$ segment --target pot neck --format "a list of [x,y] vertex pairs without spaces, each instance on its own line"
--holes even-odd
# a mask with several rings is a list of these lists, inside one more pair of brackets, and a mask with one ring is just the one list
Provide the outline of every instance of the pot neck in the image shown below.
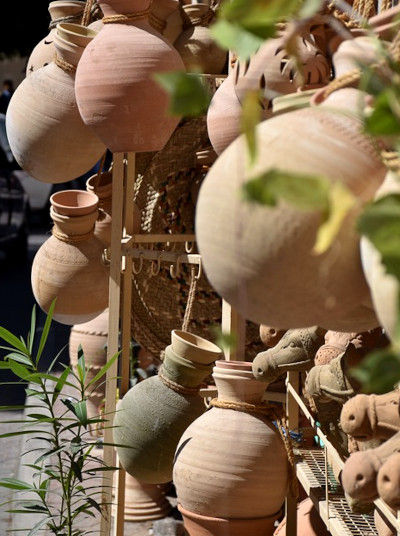
[[213,377],[215,381],[218,392],[218,400],[222,400],[228,402],[242,402],[254,404],[260,403],[267,386],[267,383],[256,380],[252,372],[252,363],[248,362],[234,361],[217,361],[213,371]]
[[97,174],[89,178],[86,183],[86,188],[88,192],[91,192],[97,195],[99,199],[99,207],[109,214],[111,213],[112,203],[112,172],[109,171],[101,173],[100,180],[98,180]]
[[[82,15],[84,6],[82,1],[78,0],[62,1],[64,0],[58,1],[58,0],[50,3],[48,9],[52,22],[68,17],[76,17],[78,22],[78,17]],[[58,22],[62,22],[61,20]]]
[[96,205],[91,212],[84,215],[71,215],[59,214],[54,206],[51,206],[50,211],[50,215],[54,223],[54,227],[53,234],[68,237],[82,237],[93,234],[96,221],[98,217],[98,210]]
[[57,55],[66,62],[76,67],[86,47],[96,35],[96,32],[79,24],[61,23],[57,26],[54,42],[55,47],[57,51]]
[[172,351],[172,347],[168,346],[165,351],[165,358],[162,367],[163,375],[168,379],[182,386],[192,388],[197,388],[202,384],[206,377],[210,375],[212,371],[212,364],[208,365],[196,363],[188,359],[180,357]]
[[[110,17],[118,15],[126,15],[145,11],[150,10],[151,0],[101,0],[99,3],[105,17]],[[144,16],[143,18],[139,19],[140,21],[148,19],[148,16]],[[129,24],[135,25],[136,21],[126,23]]]

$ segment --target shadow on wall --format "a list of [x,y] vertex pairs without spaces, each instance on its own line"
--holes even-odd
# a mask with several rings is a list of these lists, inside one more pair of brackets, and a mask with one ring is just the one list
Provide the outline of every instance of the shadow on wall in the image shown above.
[[7,57],[0,60],[0,82],[7,79],[11,79],[14,83],[14,88],[16,88],[22,81],[25,77],[26,66],[28,58],[16,55],[11,57]]

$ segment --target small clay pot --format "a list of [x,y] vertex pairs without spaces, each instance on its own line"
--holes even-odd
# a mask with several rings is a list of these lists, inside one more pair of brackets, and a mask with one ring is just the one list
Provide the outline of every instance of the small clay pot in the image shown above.
[[[346,40],[341,43],[333,56],[333,64],[335,72],[335,79],[361,66],[365,67],[377,63],[381,59],[377,48],[376,41],[369,36],[361,36],[353,39]],[[360,81],[356,80],[354,83],[354,87],[358,87]]]
[[398,29],[399,21],[398,16],[400,12],[400,5],[396,5],[389,9],[385,10],[374,16],[369,19],[369,23],[374,31],[382,40],[391,41],[395,34]]
[[270,348],[275,346],[281,339],[286,332],[286,330],[280,330],[280,329],[264,325],[260,325],[260,329],[259,330],[260,334],[260,338],[264,345]]
[[[329,536],[329,533],[325,524],[315,508],[311,499],[307,498],[297,505],[297,529],[296,536]],[[275,531],[273,536],[286,536],[286,518],[284,518]]]
[[256,379],[266,382],[271,383],[281,376],[289,371],[305,371],[310,369],[314,364],[314,358],[316,350],[320,345],[326,330],[316,327],[312,328],[289,330],[285,333],[276,346],[264,352],[259,353],[254,359],[252,369]]
[[382,395],[370,395],[360,394],[349,400],[343,407],[340,420],[343,431],[353,437],[358,441],[362,441],[374,438],[384,440],[388,439],[400,430],[400,413],[399,409],[400,399],[400,394],[399,390],[395,390]]
[[171,343],[173,352],[174,352],[181,357],[197,363],[206,364],[210,364],[210,358],[214,356],[213,362],[224,357],[220,348],[213,343],[201,337],[183,330],[173,330],[171,333]]
[[125,496],[125,505],[124,512],[125,522],[141,522],[159,519],[166,517],[169,513],[172,507],[166,497],[165,493],[166,485],[148,484],[142,483],[130,475],[126,473]]
[[378,473],[377,482],[377,487],[379,495],[384,502],[388,504],[388,506],[396,510],[400,509],[400,453],[398,452],[388,458],[386,462],[383,464]]

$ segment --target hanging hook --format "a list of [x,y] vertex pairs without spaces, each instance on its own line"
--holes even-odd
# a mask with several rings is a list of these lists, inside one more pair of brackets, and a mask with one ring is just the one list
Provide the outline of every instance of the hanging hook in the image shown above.
[[176,260],[176,266],[173,264],[170,265],[170,274],[172,278],[177,278],[180,274],[180,268],[181,260],[179,255]]
[[158,256],[156,262],[154,259],[151,263],[151,276],[156,276],[159,274],[161,267],[161,253],[162,255],[161,251],[160,254]]
[[132,261],[132,270],[135,275],[137,275],[142,271],[143,265],[143,252],[140,252],[139,255],[139,268],[136,268],[135,263],[136,262]]
[[202,262],[200,258],[198,272],[196,276],[195,277],[196,280],[199,280],[201,278],[202,274]]
[[185,249],[186,253],[191,253],[193,251],[194,243],[194,242],[190,241],[192,242],[187,241],[186,243],[185,241]]

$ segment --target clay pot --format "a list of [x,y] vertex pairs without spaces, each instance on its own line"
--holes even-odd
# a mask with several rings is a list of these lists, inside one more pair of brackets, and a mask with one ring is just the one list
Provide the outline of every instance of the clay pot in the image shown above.
[[54,42],[56,34],[56,24],[62,22],[70,22],[79,23],[82,17],[84,6],[80,0],[56,0],[49,4],[49,11],[51,19],[49,34],[38,43],[32,51],[27,63],[26,76],[28,76],[33,72],[40,68],[45,66],[52,62],[56,53]]
[[[335,73],[335,78],[338,78],[348,72],[360,67],[361,64],[364,67],[377,63],[380,59],[380,57],[376,42],[377,41],[368,36],[362,36],[352,39],[346,40],[341,43],[333,56],[333,62]],[[354,82],[355,87],[358,87],[359,81]]]
[[[359,252],[359,238],[354,227],[359,209],[354,209],[347,217],[329,250],[321,255],[314,255],[313,249],[320,220],[319,212],[298,211],[294,205],[280,201],[276,207],[269,207],[245,201],[240,192],[247,179],[245,138],[240,137],[219,157],[209,172],[201,187],[196,213],[196,236],[208,279],[217,292],[246,318],[253,321],[283,328],[297,328],[316,325],[329,329],[360,332],[376,327],[378,323],[373,312],[369,291],[362,273]],[[331,108],[355,110],[360,99],[360,91],[350,88],[336,91],[317,109],[313,107],[287,113],[263,122],[257,128],[259,148],[255,164],[252,168],[252,177],[275,167],[289,172],[321,175],[333,181],[340,180],[361,200],[370,200],[383,180],[385,169],[373,145],[361,132],[362,124],[357,117],[338,113]]]
[[378,472],[389,457],[400,450],[400,432],[397,433],[377,448],[370,449],[352,454],[345,463],[342,473],[342,483],[345,490],[351,497],[364,501],[373,501],[378,498],[377,480]]
[[[307,498],[298,504],[297,509],[297,529],[296,536],[330,536],[328,531],[325,524],[314,507],[311,499]],[[275,531],[273,536],[286,536],[286,518],[284,518]]]
[[[107,355],[108,319],[108,308],[105,311],[91,321],[77,325],[72,327],[69,342],[69,348],[70,362],[75,372],[78,360],[78,352],[79,346],[82,346],[85,358],[85,362],[87,369],[87,374],[86,383],[89,383],[107,362]],[[105,386],[103,377],[96,385],[92,386],[88,394],[87,407],[88,418],[93,418],[99,415],[101,406],[105,397]]]
[[130,448],[117,448],[121,464],[127,472],[142,482],[157,484],[171,481],[174,455],[176,447],[182,434],[192,421],[205,411],[205,405],[198,393],[199,386],[211,372],[213,362],[222,355],[221,350],[216,346],[196,336],[182,332],[178,332],[182,341],[186,338],[192,357],[188,359],[174,352],[170,345],[165,351],[166,355],[161,370],[164,378],[190,389],[186,392],[178,392],[163,382],[160,376],[155,376],[138,383],[123,398],[114,420],[114,438],[116,443]]
[[[150,25],[145,15],[144,17],[122,24],[116,23],[106,24],[89,45],[82,57],[77,70],[75,87],[78,107],[85,124],[91,127],[112,152],[134,152],[157,151],[163,148],[180,119],[167,114],[169,96],[153,78],[154,73],[182,70],[183,64],[176,50],[155,30]],[[143,11],[149,7],[151,0],[105,0],[99,2],[105,17]]]
[[396,5],[389,9],[385,10],[374,16],[369,19],[369,23],[372,28],[377,35],[382,39],[389,41],[391,41],[395,34],[398,29],[399,21],[398,16],[400,12],[400,5]]
[[[267,417],[242,411],[213,407],[191,424],[182,436],[176,451],[173,478],[177,493],[179,508],[184,518],[185,526],[191,536],[201,535],[208,536],[251,534],[257,536],[272,533],[274,521],[284,501],[288,483],[288,459],[283,443],[276,429]],[[218,390],[218,400],[228,403],[260,403],[266,386],[253,378],[250,362],[218,361],[212,373]]]
[[280,329],[264,325],[260,325],[260,329],[259,330],[260,334],[260,338],[264,345],[270,348],[276,345],[280,341],[282,337],[286,332],[285,330],[280,330]]
[[181,12],[179,8],[179,0],[159,0],[152,3],[149,18],[149,22],[153,28],[157,30],[161,35],[171,43],[173,43],[183,31],[183,21]]
[[93,193],[77,190],[68,190],[55,193],[50,197],[51,207],[50,214],[54,222],[53,235],[40,248],[36,254],[32,267],[32,289],[36,300],[42,309],[47,313],[53,300],[57,299],[54,311],[54,319],[61,323],[69,325],[84,323],[97,317],[108,306],[108,270],[102,262],[103,245],[94,235],[94,228],[98,213],[97,209],[98,199]]
[[377,482],[378,495],[388,504],[388,506],[396,510],[400,509],[400,453],[398,452],[388,458],[386,462],[383,464],[378,473]]
[[[6,118],[7,133],[11,149],[16,160],[23,169],[38,180],[49,183],[59,183],[72,180],[89,171],[99,159],[106,148],[91,130],[85,126],[79,114],[75,99],[74,82],[75,76],[74,72],[64,70],[54,63],[50,64],[33,73],[20,84],[11,99]],[[64,23],[58,25],[54,43],[58,55],[71,65],[76,66],[86,46],[95,35],[93,31],[79,25]]]
[[228,76],[215,93],[208,108],[207,119],[207,127],[209,138],[214,150],[218,155],[222,153],[228,145],[240,135],[241,131],[240,121],[241,121],[242,108],[234,90],[233,81],[232,76]]
[[396,532],[383,516],[378,509],[375,509],[374,514],[374,520],[376,531],[377,529],[378,536],[396,536]]
[[215,14],[207,3],[195,3],[197,4],[183,5],[184,18],[185,16],[183,31],[177,39],[174,44],[182,59],[187,71],[199,70],[203,73],[212,74],[219,74],[223,72],[227,57],[227,52],[219,47],[214,40],[208,27],[211,20]]
[[126,473],[125,496],[125,507],[124,511],[125,517],[125,522],[141,522],[159,519],[167,516],[171,509],[171,505],[167,499],[165,493],[165,486],[162,485],[141,483],[130,475]]
[[271,383],[281,376],[289,371],[305,371],[310,369],[314,364],[314,359],[315,353],[324,337],[325,330],[316,327],[312,328],[288,330],[283,336],[276,346],[264,352],[259,353],[254,359],[252,369],[256,379],[266,382]]
[[[386,269],[381,260],[381,255],[366,237],[362,237],[361,242],[361,256],[364,273],[371,291],[373,305],[376,313],[381,325],[385,328],[387,335],[392,338],[395,334],[396,324],[398,316],[398,300],[399,284],[395,276],[387,273]],[[400,193],[400,183],[395,173],[389,171],[386,176],[384,182],[376,194],[376,200],[386,195]]]
[[301,90],[300,87],[295,93],[291,93],[284,95],[275,97],[272,102],[272,114],[274,117],[281,114],[309,107],[312,98],[318,89]]
[[354,437],[357,441],[361,441],[374,438],[384,440],[388,439],[400,430],[400,414],[399,410],[400,398],[400,393],[397,389],[388,393],[381,395],[370,395],[360,394],[349,400],[343,407],[341,415],[341,425],[344,432]]

